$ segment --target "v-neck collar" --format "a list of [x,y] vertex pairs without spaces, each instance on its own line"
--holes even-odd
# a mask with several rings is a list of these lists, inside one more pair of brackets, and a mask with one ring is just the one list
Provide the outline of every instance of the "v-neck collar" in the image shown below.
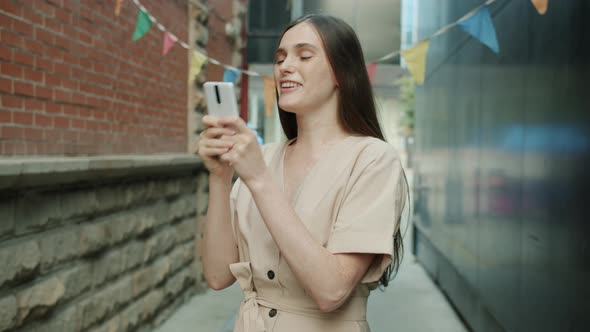
[[[346,141],[350,140],[353,137],[357,137],[352,135],[345,138],[334,144],[316,161],[302,179],[297,188],[293,193],[293,195],[291,198],[291,203],[294,207],[296,203],[301,192],[309,178],[314,174],[324,161],[326,159],[339,147]],[[293,138],[284,142],[282,149],[279,162],[279,175],[280,181],[281,189],[285,194],[285,169],[286,163],[285,163],[287,147],[294,142],[298,138]]]

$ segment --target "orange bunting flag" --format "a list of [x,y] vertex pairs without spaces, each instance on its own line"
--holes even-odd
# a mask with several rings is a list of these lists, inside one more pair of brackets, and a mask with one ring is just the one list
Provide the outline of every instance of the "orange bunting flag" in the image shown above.
[[534,5],[540,15],[544,15],[547,11],[548,5],[549,0],[531,0],[533,5]]
[[429,44],[430,40],[426,39],[415,46],[411,48],[406,50],[402,50],[401,53],[408,67],[408,69],[414,78],[418,85],[423,85],[425,78],[426,61]]
[[200,53],[196,52],[192,52],[191,65],[190,63],[189,74],[189,83],[192,83],[195,79],[197,75],[201,72],[201,69],[207,58],[206,56]]
[[274,109],[276,97],[276,93],[274,79],[271,77],[267,77],[263,77],[264,87],[264,107],[266,116],[272,116],[274,112]]
[[122,1],[124,0],[116,0],[115,9],[115,15],[118,16],[119,16],[121,9]]
[[168,32],[164,32],[163,41],[163,50],[162,55],[165,56],[168,52],[170,49],[175,43],[176,42]]

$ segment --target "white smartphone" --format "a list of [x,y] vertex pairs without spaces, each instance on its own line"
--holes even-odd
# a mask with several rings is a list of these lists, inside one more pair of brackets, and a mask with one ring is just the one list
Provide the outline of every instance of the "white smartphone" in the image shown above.
[[235,92],[233,83],[229,82],[215,82],[211,81],[204,84],[205,95],[207,103],[208,114],[218,117],[231,116],[239,116]]

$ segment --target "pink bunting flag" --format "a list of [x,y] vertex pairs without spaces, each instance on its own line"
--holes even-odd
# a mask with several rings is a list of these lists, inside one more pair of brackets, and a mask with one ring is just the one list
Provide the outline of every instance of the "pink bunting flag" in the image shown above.
[[162,55],[164,56],[168,53],[171,48],[175,43],[176,42],[168,32],[164,32],[163,41],[163,50]]
[[378,63],[371,63],[366,66],[369,78],[369,79],[372,83],[374,75],[376,70],[377,64]]

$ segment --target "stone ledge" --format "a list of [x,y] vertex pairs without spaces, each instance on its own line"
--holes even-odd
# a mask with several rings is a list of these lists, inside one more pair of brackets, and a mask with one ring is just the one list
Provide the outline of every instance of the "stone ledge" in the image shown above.
[[94,182],[109,179],[123,178],[163,174],[171,174],[188,173],[204,168],[201,159],[191,154],[157,154],[153,155],[116,155],[85,157],[44,157],[0,158],[0,190],[12,188],[22,188],[90,181]]

